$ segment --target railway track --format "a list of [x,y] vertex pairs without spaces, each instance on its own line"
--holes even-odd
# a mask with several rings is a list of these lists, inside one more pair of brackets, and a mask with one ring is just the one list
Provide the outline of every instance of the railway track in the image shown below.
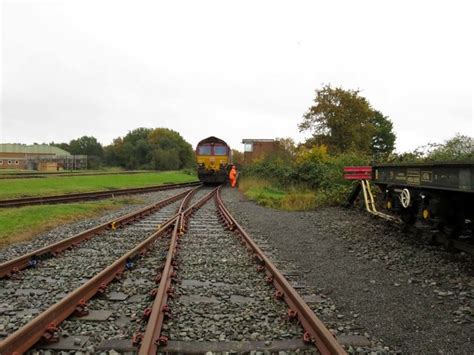
[[[167,210],[168,215],[154,216],[149,222],[145,219],[130,228],[117,229],[113,232],[127,233],[127,238],[114,236],[106,243],[98,244],[94,250],[105,248],[100,266],[91,261],[84,265],[84,256],[89,248],[78,248],[77,254],[83,254],[82,264],[80,257],[70,264],[81,265],[80,280],[70,282],[68,295],[58,295],[49,307],[0,342],[0,353],[24,352],[32,348],[36,350],[57,349],[97,352],[112,350],[123,352],[137,352],[141,354],[206,351],[221,352],[227,351],[248,352],[253,350],[270,351],[305,351],[309,353],[342,354],[344,350],[281,273],[231,215],[222,203],[219,190],[200,189],[188,193],[181,203],[171,202],[159,211]],[[22,272],[22,280],[45,276],[42,272],[48,265]],[[139,238],[132,236],[140,233],[142,227],[152,234]],[[3,280],[7,289],[20,280]],[[41,303],[44,296],[33,296]],[[17,318],[22,315],[11,311]],[[103,235],[90,241],[103,239]],[[44,286],[52,280],[44,280]],[[57,344],[50,340],[60,340]]]
[[148,173],[150,174],[158,172],[156,171],[123,171],[121,172],[108,172],[86,173],[66,173],[62,172],[52,173],[30,173],[26,172],[22,173],[0,173],[0,179],[14,179],[35,178],[61,177],[86,176],[91,176],[114,175],[123,175],[144,174]]
[[35,197],[29,197],[13,199],[0,200],[0,208],[13,207],[59,203],[66,203],[89,200],[101,199],[124,195],[137,194],[152,192],[185,187],[199,186],[201,182],[193,182],[191,183],[187,183],[171,184],[151,186],[147,187],[111,190],[92,192],[72,194],[59,195]]

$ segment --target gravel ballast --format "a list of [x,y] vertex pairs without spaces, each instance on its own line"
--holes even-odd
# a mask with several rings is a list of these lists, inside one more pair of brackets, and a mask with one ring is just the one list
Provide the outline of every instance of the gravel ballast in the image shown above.
[[[19,278],[0,280],[0,331],[0,338],[8,335],[45,309],[85,282],[126,252],[155,231],[158,225],[162,223],[174,214],[180,202],[178,201],[164,207],[129,226],[115,230],[111,230],[83,242],[75,248],[66,251],[57,258],[50,258],[40,263],[39,267],[22,271]],[[177,193],[167,191],[151,198],[156,202]],[[67,225],[54,230],[56,238],[62,233],[67,232]],[[120,213],[128,211],[124,208]],[[79,227],[73,226],[74,230]],[[51,242],[49,237],[46,241]],[[138,209],[135,205],[133,209]],[[110,215],[105,218],[109,219]]]
[[251,255],[233,234],[224,230],[223,226],[219,223],[214,202],[210,201],[191,217],[188,230],[181,240],[181,247],[178,256],[178,276],[180,281],[175,285],[176,295],[169,303],[175,317],[165,323],[165,334],[169,335],[170,340],[191,341],[270,341],[280,339],[302,338],[302,330],[298,325],[285,319],[286,309],[285,304],[273,298],[274,288],[263,281],[263,276],[256,271],[256,264]]
[[108,211],[99,216],[85,219],[75,223],[59,225],[51,230],[47,232],[39,234],[30,240],[10,245],[0,249],[0,263],[27,253],[72,236],[93,227],[137,210],[153,203],[160,201],[184,191],[189,190],[185,188],[181,188],[136,195],[132,195],[137,202],[133,204],[124,206],[112,212]]
[[432,246],[413,235],[406,235],[391,223],[373,217],[361,211],[341,208],[322,208],[312,212],[287,212],[264,208],[248,200],[236,190],[223,189],[224,202],[242,225],[252,235],[258,235],[275,250],[275,258],[289,261],[306,274],[300,280],[317,290],[317,294],[335,303],[330,312],[314,309],[327,326],[331,327],[335,318],[347,324],[342,328],[336,325],[331,330],[336,334],[350,331],[356,334],[363,334],[387,351],[388,349],[411,353],[445,353],[474,354],[473,334],[474,328],[473,301],[474,297],[473,258],[463,253],[448,252],[437,246]]

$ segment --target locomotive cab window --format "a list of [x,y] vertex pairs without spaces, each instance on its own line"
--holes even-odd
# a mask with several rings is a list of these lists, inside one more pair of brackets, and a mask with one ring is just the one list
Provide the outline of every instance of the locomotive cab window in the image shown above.
[[198,155],[211,155],[211,146],[209,145],[203,145],[198,148]]
[[227,148],[224,146],[215,146],[214,149],[214,155],[219,155],[223,156],[227,155]]

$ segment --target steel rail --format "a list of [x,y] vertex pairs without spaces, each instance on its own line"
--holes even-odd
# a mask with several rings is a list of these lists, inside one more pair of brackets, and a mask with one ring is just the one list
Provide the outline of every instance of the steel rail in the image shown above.
[[[192,206],[188,208],[183,212],[177,213],[160,226],[161,227],[139,244],[96,275],[43,312],[31,321],[0,342],[0,354],[7,355],[25,352],[40,340],[43,336],[49,332],[55,332],[58,325],[72,314],[73,314],[78,305],[84,304],[98,292],[103,292],[109,283],[121,275],[126,266],[127,262],[139,254],[143,254],[152,247],[157,238],[168,232],[172,226],[175,230],[180,216],[189,211],[193,211],[196,206],[200,206],[200,200]],[[210,198],[208,193],[203,199]],[[188,194],[195,193],[192,189]]]
[[112,190],[91,192],[71,194],[34,197],[29,197],[14,199],[0,200],[0,208],[11,207],[17,207],[31,205],[37,205],[57,203],[63,203],[106,198],[124,195],[145,193],[185,187],[201,186],[201,182],[193,182],[189,183],[170,184],[150,186],[146,187]]
[[5,179],[11,179],[34,178],[62,177],[88,176],[93,176],[116,175],[125,175],[146,174],[150,174],[158,172],[156,171],[124,171],[122,172],[112,172],[82,173],[66,173],[62,172],[52,173],[43,173],[39,172],[35,173],[0,173],[0,180]]
[[75,246],[107,230],[117,228],[123,225],[128,224],[135,220],[140,219],[154,211],[178,200],[196,189],[186,191],[152,204],[133,212],[106,222],[70,237],[31,252],[7,261],[0,264],[0,279],[8,276],[30,266],[36,266],[38,262],[51,256],[62,252],[67,249]]
[[281,294],[280,295],[290,308],[291,316],[298,319],[305,331],[304,338],[305,341],[313,342],[321,354],[346,354],[346,352],[323,323],[314,313],[302,298],[290,284],[283,275],[257,245],[229,212],[223,202],[220,194],[222,189],[219,187],[216,197],[216,205],[224,221],[228,228],[236,233],[238,233],[249,249],[254,252],[261,266],[265,267],[267,274],[267,281],[272,283]]
[[185,220],[211,198],[216,193],[217,188],[210,192],[193,205],[187,208],[184,200],[179,212],[179,216],[173,230],[165,264],[161,274],[161,278],[153,304],[149,320],[144,334],[140,344],[139,355],[143,355],[156,354],[159,346],[167,344],[168,338],[160,336],[164,319],[168,311],[167,304],[168,295],[172,292],[171,284],[172,276],[176,268],[174,264],[177,252],[178,240],[180,236],[184,234]]

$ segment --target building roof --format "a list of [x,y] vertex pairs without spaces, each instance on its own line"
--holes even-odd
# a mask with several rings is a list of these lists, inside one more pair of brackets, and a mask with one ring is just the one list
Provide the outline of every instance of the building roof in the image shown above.
[[253,143],[270,143],[276,141],[273,139],[242,139],[242,143],[244,144]]
[[62,149],[57,147],[44,144],[33,145],[19,144],[0,144],[0,153],[12,153],[33,154],[56,155],[71,155],[70,153]]

